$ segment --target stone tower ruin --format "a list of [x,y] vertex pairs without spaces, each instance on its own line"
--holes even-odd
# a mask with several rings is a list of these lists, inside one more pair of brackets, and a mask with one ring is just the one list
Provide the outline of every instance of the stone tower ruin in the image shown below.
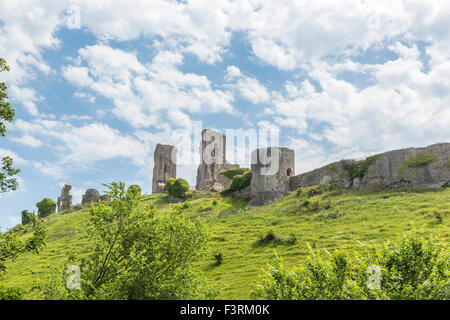
[[152,193],[162,193],[164,189],[166,183],[169,178],[176,178],[176,162],[177,148],[169,145],[157,144],[154,153],[154,167],[153,172]]
[[92,188],[87,190],[86,190],[85,194],[82,196],[82,200],[81,204],[83,205],[91,203],[96,203],[100,201],[100,194],[98,190]]
[[226,163],[226,136],[219,132],[208,129],[204,129],[202,132],[202,139],[200,147],[200,157],[201,161],[198,169],[196,183],[196,190],[207,190],[220,191],[227,187],[231,180],[220,174],[221,171],[239,167],[239,165]]
[[283,196],[287,195],[290,190],[289,183],[290,178],[295,175],[295,154],[294,150],[282,147],[270,147],[257,149],[252,152],[252,162],[251,167],[252,177],[250,189],[251,200],[248,205],[255,206],[260,206],[279,199]]
[[73,188],[71,187],[73,186],[65,184],[61,191],[61,195],[62,196],[58,197],[57,202],[58,212],[69,209],[72,207],[72,197],[70,194],[70,190]]

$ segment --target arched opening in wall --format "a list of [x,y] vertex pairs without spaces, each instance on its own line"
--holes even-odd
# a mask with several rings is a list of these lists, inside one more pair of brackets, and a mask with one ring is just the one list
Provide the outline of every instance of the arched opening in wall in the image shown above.
[[291,176],[292,174],[292,170],[293,169],[289,168],[287,170],[287,176]]

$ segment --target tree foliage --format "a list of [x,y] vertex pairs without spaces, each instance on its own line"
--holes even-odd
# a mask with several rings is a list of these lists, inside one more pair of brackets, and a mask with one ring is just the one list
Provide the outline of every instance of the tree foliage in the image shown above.
[[230,168],[232,169],[225,170],[220,172],[220,174],[230,179],[234,179],[232,178],[237,175],[242,175],[248,172],[250,172],[250,169],[248,168]]
[[[23,241],[19,241],[16,235],[12,233],[0,233],[0,276],[7,271],[6,264],[9,261],[14,261],[17,257],[17,256],[26,252],[40,253],[40,252],[46,244],[45,240],[47,236],[44,227],[38,226],[31,237]],[[17,288],[7,288],[0,284],[0,300],[14,300],[21,299],[23,295],[22,291]]]
[[235,191],[241,190],[251,185],[252,174],[249,170],[247,172],[241,175],[235,175],[232,180],[230,184],[226,189],[222,191],[222,194],[225,195],[229,194]]
[[[81,287],[77,290],[68,290],[64,285],[61,275],[54,277],[44,290],[46,297],[52,299],[181,299],[198,298],[202,287],[202,281],[192,272],[192,262],[205,253],[207,237],[204,223],[183,216],[181,208],[176,205],[169,214],[158,214],[155,208],[143,205],[138,194],[126,190],[124,183],[116,182],[107,185],[112,200],[107,204],[100,204],[90,209],[89,230],[91,247],[90,252],[86,257],[79,259],[81,274]],[[70,263],[75,263],[75,258]]]
[[21,213],[21,215],[22,225],[33,224],[35,223],[37,218],[35,213],[27,210],[23,210]]
[[55,213],[56,213],[56,204],[52,199],[48,198],[44,198],[44,199],[37,203],[36,202],[36,206],[38,209],[38,216],[39,218],[43,218]]
[[441,299],[449,300],[450,296],[450,256],[447,249],[433,237],[422,237],[417,231],[413,231],[395,241],[388,243],[363,257],[343,251],[337,251],[328,259],[322,257],[319,251],[313,251],[304,265],[294,271],[288,272],[283,266],[281,259],[277,258],[274,266],[269,269],[255,289],[254,294],[255,298],[292,300],[299,299],[315,300],[320,299]]
[[129,185],[128,192],[135,193],[138,195],[141,195],[142,193],[141,187],[139,185],[135,184],[130,186]]
[[[12,178],[16,175],[21,171],[13,168],[13,162],[12,158],[7,156],[1,159],[0,182],[0,194],[12,190],[16,190],[18,186],[17,178]],[[6,131],[6,127],[5,122],[12,122],[15,116],[15,112],[10,103],[6,101],[8,99],[7,90],[7,86],[4,82],[0,82],[0,136],[5,136]],[[2,58],[0,58],[0,72],[9,71],[9,67],[6,65],[6,61]]]
[[165,186],[164,191],[166,192],[170,195],[177,198],[184,198],[188,194],[190,189],[189,184],[185,179],[181,178],[176,179],[170,178],[169,178]]

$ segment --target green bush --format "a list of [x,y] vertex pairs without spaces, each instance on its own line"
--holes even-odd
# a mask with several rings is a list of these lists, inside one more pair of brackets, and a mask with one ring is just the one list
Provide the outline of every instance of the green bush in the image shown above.
[[425,152],[420,152],[415,155],[412,155],[408,157],[405,161],[405,165],[409,168],[417,168],[424,167],[428,165],[436,160],[436,156],[430,153],[423,151]]
[[223,254],[220,252],[216,253],[214,256],[215,261],[216,259],[216,265],[218,266],[222,264],[223,262]]
[[224,190],[222,192],[223,195],[229,194],[236,191],[241,190],[249,186],[250,186],[251,182],[252,175],[250,171],[247,172],[241,175],[238,175],[234,176],[229,186]]
[[296,196],[299,197],[302,195],[302,188],[298,188],[296,191]]
[[56,204],[52,199],[48,198],[44,198],[44,199],[37,203],[36,206],[38,209],[38,218],[43,218],[50,215],[55,213],[56,211]]
[[397,300],[410,299],[450,299],[450,255],[445,246],[435,238],[421,235],[417,232],[412,231],[393,242],[389,242],[364,256],[360,256],[358,252],[349,253],[344,251],[337,251],[328,258],[322,257],[319,251],[312,250],[305,264],[290,272],[284,268],[281,259],[277,258],[275,263],[267,272],[255,288],[253,294],[255,298],[292,300],[303,299],[309,300],[350,299],[393,299]]
[[26,224],[34,223],[36,220],[36,215],[34,212],[30,212],[27,210],[23,210],[21,213],[22,225],[28,225]]
[[366,173],[369,167],[373,164],[379,159],[380,155],[372,155],[374,156],[369,156],[364,159],[366,160],[357,161],[353,161],[343,160],[342,162],[343,168],[344,170],[340,172],[339,178],[340,177],[341,179],[345,175],[346,175],[351,178],[363,177]]
[[234,168],[226,170],[225,170],[219,173],[230,179],[233,179],[233,177],[238,175],[242,175],[251,171],[250,170],[249,168]]
[[128,193],[135,193],[133,194],[141,195],[142,193],[141,187],[139,185],[135,184],[130,186],[129,186],[127,190]]
[[[125,184],[121,182],[113,182],[107,186],[112,200],[109,205],[100,204],[90,209],[87,234],[92,245],[88,251],[79,256],[73,256],[70,262],[41,287],[46,299],[141,300],[172,300],[202,298],[205,288],[205,282],[193,271],[193,265],[207,253],[207,233],[205,225],[200,221],[185,216],[179,206],[173,206],[170,212],[159,214],[156,208],[143,205],[141,197],[129,197],[126,193]],[[73,264],[79,265],[81,270],[79,290],[72,290],[67,287],[67,281],[70,274],[66,273],[67,266]]]
[[187,181],[181,178],[177,178],[179,179],[173,179],[173,181],[169,179],[164,190],[168,192],[169,196],[170,195],[177,198],[182,198],[186,197],[186,196],[189,191],[190,187]]
[[169,178],[166,183],[163,191],[169,193],[169,191],[172,185],[175,183],[176,179],[172,178]]

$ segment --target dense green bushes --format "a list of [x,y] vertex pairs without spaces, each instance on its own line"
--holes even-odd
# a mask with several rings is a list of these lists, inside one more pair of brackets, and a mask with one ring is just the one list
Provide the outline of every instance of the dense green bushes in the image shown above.
[[126,300],[183,299],[192,299],[205,298],[204,281],[193,272],[192,264],[206,254],[207,236],[205,227],[202,222],[184,216],[180,207],[176,206],[166,214],[158,214],[155,207],[142,206],[141,198],[136,194],[125,192],[125,185],[120,182],[107,185],[110,189],[109,194],[112,200],[106,205],[102,203],[90,209],[88,229],[91,246],[87,255],[75,256],[69,260],[68,265],[78,265],[81,273],[77,290],[69,290],[66,285],[69,275],[65,268],[53,276],[49,282],[41,287],[47,299],[113,299]]
[[143,194],[142,193],[141,187],[139,185],[135,184],[130,186],[129,186],[127,190],[127,192],[132,193],[139,195]]
[[268,270],[254,290],[254,297],[265,299],[387,299],[450,299],[450,256],[447,249],[434,238],[423,236],[417,232],[413,231],[394,242],[390,242],[362,257],[357,253],[350,253],[343,251],[337,251],[328,258],[322,257],[319,251],[312,251],[305,264],[290,273],[283,267],[281,259],[277,258],[275,265]]
[[166,183],[164,190],[164,192],[166,192],[170,195],[177,198],[185,198],[188,193],[189,193],[190,187],[188,182],[184,179],[180,178],[176,179],[172,178],[169,178]]
[[406,167],[411,168],[417,168],[424,167],[433,162],[436,160],[436,156],[433,154],[423,151],[425,152],[420,152],[415,155],[408,156],[405,162]]
[[38,216],[39,218],[43,218],[50,215],[55,213],[56,211],[56,204],[52,199],[48,198],[44,198],[44,199],[37,203],[36,206],[38,209]]
[[36,215],[34,212],[30,212],[27,210],[23,210],[21,213],[22,226],[23,225],[28,225],[26,224],[34,223],[36,220]]
[[237,175],[242,175],[251,171],[250,170],[249,168],[233,168],[231,169],[225,170],[220,173],[221,174],[230,179],[234,179],[232,178]]
[[372,155],[374,156],[369,156],[365,159],[360,161],[347,160],[343,160],[342,163],[344,172],[348,177],[352,178],[363,177],[366,173],[369,167],[373,164],[379,159],[380,155]]
[[223,195],[226,195],[236,191],[241,190],[251,185],[252,172],[248,171],[247,172],[241,175],[235,175],[232,180],[229,186],[224,190],[222,192]]

